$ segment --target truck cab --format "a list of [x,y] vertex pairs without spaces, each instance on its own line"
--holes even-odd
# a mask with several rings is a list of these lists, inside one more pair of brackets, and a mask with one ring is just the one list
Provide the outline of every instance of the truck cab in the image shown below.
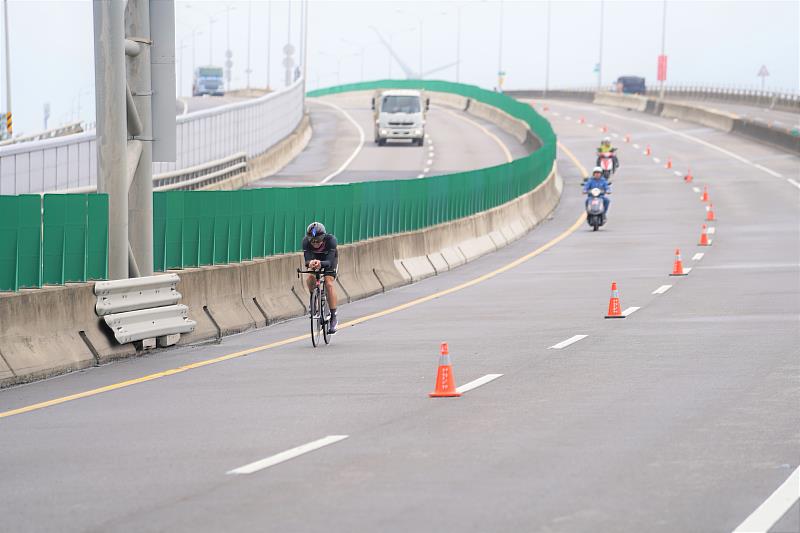
[[209,66],[202,66],[195,69],[193,79],[192,92],[193,96],[211,95],[220,96],[224,95],[223,69],[221,67]]
[[385,90],[375,94],[372,99],[372,104],[374,123],[374,140],[377,145],[384,146],[388,140],[411,140],[412,144],[422,146],[424,142],[426,113],[429,107],[429,99],[425,98],[421,90]]

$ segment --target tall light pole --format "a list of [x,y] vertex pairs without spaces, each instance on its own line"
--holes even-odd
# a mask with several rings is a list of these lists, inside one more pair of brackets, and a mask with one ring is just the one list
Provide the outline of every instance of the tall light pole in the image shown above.
[[[666,0],[662,0],[662,34],[661,49],[661,53],[662,59],[665,55],[665,40],[666,18]],[[660,84],[659,96],[662,101],[664,99],[665,91],[665,79],[660,79],[659,85]],[[664,78],[667,76],[662,76]]]
[[272,40],[271,38],[272,34],[271,30],[272,8],[272,0],[268,0],[267,5],[267,89],[269,90],[271,87],[271,44]]
[[303,42],[303,51],[302,55],[303,69],[302,73],[303,77],[304,91],[305,92],[307,73],[308,42],[308,22],[309,0],[305,0],[305,7],[303,25],[304,23]]
[[499,33],[498,58],[498,89],[502,90],[502,84],[504,75],[502,62],[503,54],[503,35],[504,13],[504,4],[503,0],[500,0],[500,10]]
[[546,55],[545,78],[545,82],[544,95],[546,96],[549,86],[550,60],[550,47],[551,25],[551,1],[549,0],[547,1],[546,32]]
[[365,55],[366,45],[361,44],[350,41],[346,39],[342,38],[341,42],[355,47],[359,49],[358,56],[359,54],[361,58],[360,73],[360,81],[364,81],[364,69]]
[[245,69],[246,77],[246,88],[250,90],[250,84],[251,64],[251,45],[252,17],[252,0],[248,1],[248,25],[247,38],[246,71]]
[[417,19],[419,26],[419,71],[418,75],[421,80],[423,77],[423,48],[424,26],[424,19],[415,15],[412,15],[401,9],[396,9],[395,12],[407,15]]
[[8,10],[8,0],[3,0],[4,37],[4,57],[6,90],[6,120],[4,126],[7,131],[8,136],[11,137],[12,133],[11,119],[12,115],[11,87],[10,76],[10,58],[9,35]]
[[604,0],[601,0],[600,5],[600,27],[599,50],[599,55],[597,67],[597,90],[600,91],[602,82],[602,68],[603,46],[604,18]]
[[456,49],[456,82],[459,83],[460,81],[460,72],[461,50],[461,10],[464,6],[458,3],[457,8],[457,26]]

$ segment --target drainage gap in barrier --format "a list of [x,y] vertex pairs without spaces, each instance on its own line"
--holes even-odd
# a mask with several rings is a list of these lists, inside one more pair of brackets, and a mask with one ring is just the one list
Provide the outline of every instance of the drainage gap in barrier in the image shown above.
[[412,276],[410,272],[407,268],[402,260],[400,262],[401,265],[408,275],[412,283],[413,282],[415,281],[414,276]]
[[430,255],[425,255],[426,258],[432,267],[434,271],[435,275],[437,275],[438,277],[439,273],[438,270],[434,264],[431,260],[429,256]]
[[259,302],[258,302],[256,297],[253,297],[253,301],[255,305],[260,312],[263,316],[265,320],[265,326],[269,326],[270,324],[270,320],[268,316]]
[[336,281],[341,289],[344,293],[346,297],[346,301],[350,304],[352,300],[348,292],[342,283],[338,276],[337,275],[336,280]]
[[93,356],[95,360],[95,366],[100,366],[100,358],[99,353],[94,346],[86,334],[84,330],[79,331],[79,335],[83,341],[89,349]]
[[453,267],[450,265],[446,258],[444,253],[439,253],[446,264],[448,268],[448,270],[452,270]]
[[472,99],[468,98],[467,97],[465,106],[464,111],[468,111],[470,106],[471,100]]
[[301,306],[304,310],[304,314],[308,312],[308,308],[306,303],[302,300],[295,290],[295,288],[291,286],[291,291],[297,299]]
[[378,275],[374,267],[372,270],[379,283],[381,286],[382,292],[386,293],[385,292],[385,286],[384,284]]
[[8,361],[3,354],[1,350],[0,352],[0,359],[4,362],[6,366],[10,371],[13,377],[17,378],[17,374],[8,362]]
[[221,328],[208,307],[204,305],[203,308],[204,311],[211,321],[217,330],[217,340],[221,340],[222,335],[221,332]]

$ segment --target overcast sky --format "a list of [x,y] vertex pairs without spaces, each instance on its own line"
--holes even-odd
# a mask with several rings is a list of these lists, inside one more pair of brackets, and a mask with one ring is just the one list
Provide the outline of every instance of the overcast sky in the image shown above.
[[[309,13],[308,88],[361,80],[362,54],[365,80],[403,75],[397,62],[391,64],[371,25],[392,41],[399,55],[416,72],[419,68],[420,25],[422,25],[423,72],[452,63],[457,59],[457,13],[461,11],[461,81],[490,88],[496,85],[499,66],[507,73],[505,88],[540,88],[545,84],[547,2],[543,1],[345,1],[310,1]],[[767,87],[798,92],[800,53],[800,2],[791,1],[667,1],[666,52],[669,58],[668,83],[759,87],[758,69],[765,64],[768,70]],[[43,126],[43,105],[49,101],[51,109],[50,127],[77,119],[94,120],[94,81],[92,7],[90,0],[9,0],[11,75],[15,133],[39,131]],[[209,64],[209,36],[213,37],[211,63],[222,66],[228,38],[233,56],[233,85],[240,88],[246,84],[249,21],[251,86],[266,86],[268,38],[271,29],[270,80],[273,87],[283,86],[282,48],[290,38],[300,52],[300,2],[261,1],[176,1],[176,59],[183,95],[190,93],[192,66]],[[614,1],[604,1],[602,79],[604,86],[621,75],[639,75],[655,86],[657,58],[661,48],[662,0]],[[600,55],[600,1],[555,1],[551,1],[550,87],[594,86],[598,81],[594,69]],[[455,66],[430,76],[455,81]],[[0,111],[5,109],[5,82],[0,87]]]

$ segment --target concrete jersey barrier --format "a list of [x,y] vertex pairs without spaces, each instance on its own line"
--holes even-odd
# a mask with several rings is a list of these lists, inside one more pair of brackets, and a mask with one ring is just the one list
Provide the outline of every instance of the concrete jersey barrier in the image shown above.
[[[368,297],[449,270],[513,242],[542,221],[558,204],[562,188],[554,163],[548,178],[533,190],[494,208],[466,217],[415,231],[383,236],[340,246],[340,269],[337,283],[341,289],[340,300],[349,302]],[[0,295],[0,388],[79,369],[136,354],[133,345],[118,345],[94,312],[93,282]],[[296,276],[296,269],[302,265],[302,253],[291,253],[238,263],[179,270],[180,281],[177,287],[190,318],[197,322],[195,329],[181,338],[182,343],[204,341],[271,324],[305,314],[308,303],[304,281]],[[481,104],[471,111],[505,129],[518,130],[519,124],[506,113]],[[450,99],[445,103],[456,106],[466,105],[466,100]],[[510,131],[519,140],[521,131]]]

